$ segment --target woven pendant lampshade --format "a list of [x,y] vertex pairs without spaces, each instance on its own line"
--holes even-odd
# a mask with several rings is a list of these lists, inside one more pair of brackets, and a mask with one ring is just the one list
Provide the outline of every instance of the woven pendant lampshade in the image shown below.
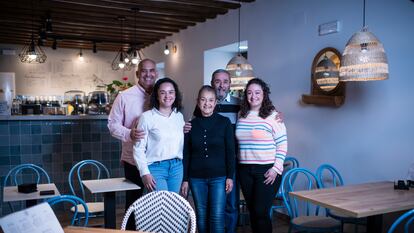
[[338,85],[339,79],[339,71],[336,65],[326,56],[317,64],[315,71],[315,78],[318,85],[322,90],[328,91],[332,90]]
[[241,5],[238,10],[238,54],[231,59],[228,63],[226,67],[226,70],[230,73],[231,79],[231,90],[243,90],[249,80],[254,78],[254,75],[252,65],[248,63],[247,59],[241,55],[240,48],[240,11]]
[[362,30],[354,34],[350,39],[347,44],[341,59],[340,76],[340,81],[366,81],[383,80],[388,79],[388,62],[382,43],[378,40],[374,34],[370,32],[364,27]]
[[232,82],[231,83],[231,89],[234,90],[239,90],[244,89],[245,86],[250,79],[254,78],[253,68],[252,67],[248,62],[241,54],[237,54],[236,56],[231,59],[228,63],[226,67],[226,69],[230,74]]
[[355,33],[349,40],[342,55],[340,71],[340,81],[371,81],[388,79],[388,61],[382,44],[373,33],[369,32],[365,24],[365,9],[366,1],[363,0],[363,27],[361,31]]

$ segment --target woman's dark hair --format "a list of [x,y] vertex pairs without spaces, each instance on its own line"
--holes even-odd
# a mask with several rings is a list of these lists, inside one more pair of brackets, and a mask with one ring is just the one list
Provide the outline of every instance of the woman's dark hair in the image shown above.
[[[200,96],[203,91],[207,91],[213,93],[216,99],[218,99],[216,90],[211,86],[209,85],[203,85],[200,89],[198,93],[197,99],[197,103],[200,97]],[[201,117],[202,116],[200,108],[199,109],[198,104],[196,104],[195,108],[193,112],[193,116],[197,117]]]
[[259,111],[259,116],[264,119],[270,115],[271,115],[272,111],[276,110],[269,96],[271,92],[269,86],[262,80],[258,78],[254,78],[249,81],[246,86],[244,93],[242,102],[240,108],[240,116],[243,118],[247,117],[248,114],[250,110],[250,106],[248,102],[247,91],[250,85],[254,84],[258,85],[262,88],[263,92],[263,101]]
[[150,108],[154,108],[154,107],[158,110],[159,110],[159,106],[158,93],[159,90],[161,85],[164,83],[170,83],[173,85],[175,92],[175,100],[172,106],[173,110],[175,107],[176,111],[181,111],[182,107],[182,96],[177,84],[171,79],[167,77],[165,78],[159,79],[155,84],[153,88],[153,91],[151,95],[150,102]]

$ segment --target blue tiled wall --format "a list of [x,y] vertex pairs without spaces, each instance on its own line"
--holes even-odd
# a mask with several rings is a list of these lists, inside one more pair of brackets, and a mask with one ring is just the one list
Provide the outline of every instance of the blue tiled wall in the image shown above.
[[[43,167],[48,173],[52,182],[56,184],[60,192],[63,194],[69,193],[68,176],[70,170],[73,165],[79,161],[86,159],[92,159],[97,160],[105,164],[110,171],[112,177],[119,177],[123,176],[123,170],[120,164],[120,142],[111,136],[107,128],[107,120],[47,120],[25,121],[0,121],[0,169],[1,185],[3,186],[4,179],[10,169],[17,165],[24,163],[32,163]],[[0,202],[1,216],[9,213],[10,209],[6,203]],[[21,202],[14,202],[15,209],[21,209]],[[122,201],[123,193],[116,194],[119,201]],[[26,175],[23,179],[30,178],[30,175]],[[3,193],[1,192],[1,201],[3,198]]]

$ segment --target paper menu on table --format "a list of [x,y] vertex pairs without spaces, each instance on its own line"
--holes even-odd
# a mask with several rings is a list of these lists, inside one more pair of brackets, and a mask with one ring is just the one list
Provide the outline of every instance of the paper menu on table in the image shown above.
[[4,233],[21,233],[25,232],[38,233],[64,233],[64,232],[60,224],[53,211],[48,203],[43,203],[38,205],[10,214],[0,219],[0,225]]

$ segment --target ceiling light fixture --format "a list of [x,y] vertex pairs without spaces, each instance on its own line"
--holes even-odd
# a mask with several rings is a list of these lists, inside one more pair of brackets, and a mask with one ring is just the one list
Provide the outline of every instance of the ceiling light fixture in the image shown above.
[[134,43],[131,47],[129,55],[130,56],[132,65],[136,66],[141,61],[143,57],[142,53],[137,47],[138,42],[137,37],[137,23],[136,25],[137,19],[137,14],[139,10],[139,8],[131,8],[132,11],[134,11]]
[[389,74],[387,58],[382,44],[373,33],[369,32],[367,27],[365,24],[365,0],[363,0],[363,28],[359,31],[353,34],[353,35],[349,40],[342,55],[340,70],[340,81],[371,81],[388,79]]
[[52,45],[52,49],[55,50],[57,49],[57,42],[56,38],[55,38]]
[[46,33],[53,33],[52,21],[50,12],[47,12],[46,23]]
[[47,57],[45,53],[38,44],[35,43],[34,35],[33,30],[34,32],[34,17],[33,0],[31,1],[32,15],[32,33],[30,42],[23,47],[22,51],[18,55],[21,62],[26,63],[43,63],[46,61]]
[[95,40],[93,43],[93,53],[97,53],[97,46]]
[[[113,70],[117,70],[121,69],[130,70],[131,68],[131,63],[128,54],[124,51],[123,46],[123,42],[117,54],[112,63],[112,68]],[[122,43],[123,41],[123,27],[125,19],[125,17],[120,16],[117,18],[121,23],[121,31]]]
[[84,61],[83,52],[82,54],[82,50],[81,48],[78,56],[79,61],[82,62]]
[[237,55],[232,58],[228,63],[226,67],[226,70],[230,73],[232,81],[232,88],[233,90],[240,89],[244,89],[245,85],[250,79],[254,78],[253,68],[252,68],[251,64],[249,64],[246,58],[242,56],[241,51],[241,45],[240,37],[241,31],[240,27],[241,23],[240,24],[241,14],[241,1],[238,10],[238,51]]
[[164,53],[165,55],[169,55],[171,53],[176,53],[177,51],[177,46],[171,41],[167,41],[165,46]]

